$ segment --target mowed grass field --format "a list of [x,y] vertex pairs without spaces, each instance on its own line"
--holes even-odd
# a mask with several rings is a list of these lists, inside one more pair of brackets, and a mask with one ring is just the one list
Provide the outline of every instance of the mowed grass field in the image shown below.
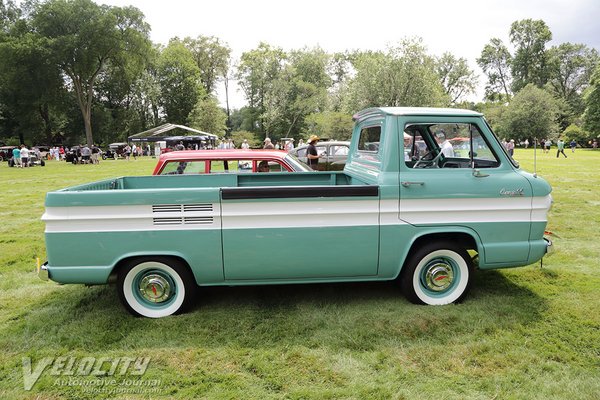
[[[46,167],[23,169],[0,167],[0,399],[195,398],[218,399],[599,399],[600,387],[600,151],[579,150],[557,160],[555,148],[549,155],[538,151],[537,172],[553,185],[554,205],[550,213],[548,229],[553,232],[557,252],[540,264],[515,269],[477,272],[471,293],[462,304],[437,307],[415,306],[405,300],[394,283],[334,284],[202,289],[194,308],[187,314],[156,320],[131,317],[121,306],[114,286],[59,285],[40,281],[35,274],[36,257],[45,260],[43,213],[44,196],[47,191],[113,176],[150,174],[156,161],[150,158],[130,162],[107,160],[96,166],[48,162]],[[58,381],[67,377],[45,369],[30,391],[24,388],[23,358],[31,360],[33,370],[46,357],[102,358],[151,357],[144,376],[124,376],[134,380],[155,381],[155,386],[133,390],[121,381],[91,393],[83,382],[94,377],[85,376],[71,385]],[[518,149],[515,157],[526,170],[533,171],[533,150]],[[291,257],[309,257],[311,243],[297,243]]]

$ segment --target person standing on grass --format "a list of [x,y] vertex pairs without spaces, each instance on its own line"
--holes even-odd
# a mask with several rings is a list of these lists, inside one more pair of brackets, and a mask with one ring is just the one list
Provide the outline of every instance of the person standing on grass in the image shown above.
[[21,167],[28,167],[29,159],[29,150],[25,145],[21,145],[21,149],[20,153],[21,157]]
[[13,157],[13,165],[16,167],[22,167],[21,162],[21,152],[19,147],[15,147],[12,151]]
[[87,164],[91,163],[90,162],[91,156],[91,150],[86,143],[81,150],[81,153],[82,163]]
[[561,152],[566,159],[567,157],[564,151],[565,142],[564,144],[564,142],[560,137],[557,142],[557,155],[556,157],[558,158]]
[[545,150],[546,154],[547,152],[548,154],[551,147],[551,143],[552,143],[550,139],[546,139],[544,143]]
[[96,144],[93,144],[91,150],[91,158],[92,164],[99,164],[100,149],[99,148]]
[[515,143],[514,139],[511,139],[507,144],[507,148],[506,146],[509,155],[512,157],[514,156],[514,153]]
[[577,145],[576,141],[573,138],[573,141],[572,139],[570,143],[570,147],[572,151],[573,154],[575,151],[575,149]]
[[125,156],[126,161],[128,161],[130,160],[131,148],[128,143],[123,150],[123,152]]

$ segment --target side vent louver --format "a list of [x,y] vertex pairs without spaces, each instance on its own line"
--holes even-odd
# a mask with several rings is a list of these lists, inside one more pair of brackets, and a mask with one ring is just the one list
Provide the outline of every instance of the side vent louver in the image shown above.
[[[212,204],[164,204],[162,205],[153,205],[152,210],[154,215],[153,222],[155,226],[191,225],[213,224],[213,215],[207,215],[205,216],[197,214],[206,213],[213,213],[213,208]],[[161,216],[169,213],[173,213],[171,216]],[[175,214],[181,214],[181,216],[177,215],[172,215]],[[162,215],[159,217],[156,215]]]
[[182,210],[182,205],[172,204],[168,204],[164,205],[152,205],[153,213],[160,213],[177,212],[181,212]]

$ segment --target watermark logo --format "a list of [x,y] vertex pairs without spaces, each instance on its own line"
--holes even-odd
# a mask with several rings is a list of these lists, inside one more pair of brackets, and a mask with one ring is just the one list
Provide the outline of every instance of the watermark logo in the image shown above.
[[155,380],[144,381],[125,377],[143,376],[150,362],[150,357],[82,357],[62,356],[60,357],[46,357],[34,363],[31,357],[23,357],[22,362],[24,385],[24,390],[30,391],[45,371],[51,376],[57,377],[54,382],[54,386],[100,386],[105,388],[109,386],[139,386],[140,381],[147,386],[160,386],[160,382]]

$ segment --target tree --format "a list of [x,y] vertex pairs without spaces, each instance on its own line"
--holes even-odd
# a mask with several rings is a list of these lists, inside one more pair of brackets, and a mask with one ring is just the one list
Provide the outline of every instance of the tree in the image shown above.
[[550,79],[549,83],[554,92],[568,103],[572,110],[573,117],[581,115],[585,108],[582,97],[583,91],[589,84],[593,71],[598,64],[599,58],[597,50],[588,48],[586,45],[580,44],[563,43],[558,46],[553,47],[549,50],[550,70]]
[[226,132],[227,128],[226,124],[227,116],[223,110],[219,107],[217,99],[209,95],[207,98],[199,100],[190,114],[188,119],[188,123],[190,127],[206,132],[214,134],[222,137]]
[[200,79],[204,87],[207,94],[212,94],[216,87],[216,82],[221,78],[225,78],[228,73],[231,50],[227,44],[221,44],[220,40],[213,36],[199,36],[195,39],[187,37],[183,40],[183,44],[190,50],[197,65],[200,71]]
[[408,39],[403,41],[396,47],[391,47],[385,52],[365,52],[353,54],[353,65],[356,71],[355,76],[349,84],[347,105],[348,109],[343,110],[351,113],[363,108],[375,106],[444,106],[449,104],[449,99],[445,92],[435,68],[436,67],[434,58],[428,55],[421,39]]
[[149,45],[149,26],[143,21],[143,15],[138,9],[131,7],[122,8],[98,5],[90,0],[51,0],[40,4],[34,9],[33,24],[36,32],[47,40],[47,46],[53,55],[53,59],[69,81],[70,88],[74,91],[84,122],[87,142],[90,146],[93,142],[91,115],[97,79],[109,63],[131,57],[142,57]]
[[25,32],[11,35],[5,41],[0,43],[0,74],[3,78],[0,90],[0,98],[4,100],[7,110],[18,125],[17,131],[23,143],[27,135],[31,141],[40,141],[44,143],[52,143],[60,140],[55,140],[53,136],[62,127],[61,108],[64,95],[62,78],[58,69],[52,62],[52,55],[45,42],[35,34]]
[[327,68],[329,61],[329,55],[319,48],[314,49],[305,49],[291,52],[289,57],[290,63],[286,68],[280,79],[287,83],[282,86],[287,87],[283,112],[282,130],[286,137],[298,135],[303,127],[306,116],[312,113],[324,111],[327,98],[327,90],[333,82],[327,72]]
[[[280,48],[273,48],[268,44],[261,42],[258,48],[242,54],[237,71],[237,78],[248,102],[248,107],[255,110],[254,115],[264,115],[265,111],[265,101],[273,84],[278,78],[283,68],[284,61],[287,57],[286,53]],[[259,128],[262,132],[264,123],[261,119],[261,121],[252,121],[251,126],[253,131]]]
[[600,137],[600,66],[597,66],[590,80],[590,86],[584,95],[584,99],[586,107],[583,117],[583,127],[595,137]]
[[231,137],[236,146],[240,147],[243,142],[243,140],[247,140],[248,144],[249,144],[250,148],[261,148],[263,143],[262,138],[257,137],[255,133],[244,130],[239,130],[231,133]]
[[477,82],[477,78],[474,71],[469,68],[467,61],[463,58],[457,58],[450,53],[446,52],[437,61],[437,71],[443,87],[452,104],[459,102],[465,96],[475,92]]
[[0,0],[0,40],[2,34],[8,33],[10,28],[18,19],[20,15],[20,11],[12,0],[3,1],[5,0]]
[[322,113],[317,113],[307,116],[306,121],[306,129],[303,135],[307,139],[311,134],[315,134],[320,137],[336,140],[349,140],[351,136],[354,123],[352,115],[339,112],[326,111]]
[[509,36],[511,42],[515,48],[515,53],[511,64],[513,79],[513,91],[516,93],[531,82],[541,88],[549,80],[548,56],[545,49],[545,44],[552,39],[552,33],[544,21],[540,20],[524,19],[523,20],[512,22]]
[[572,124],[563,131],[563,135],[565,136],[565,142],[569,142],[574,139],[580,146],[587,144],[590,139],[590,134],[586,131],[577,125]]
[[519,140],[525,138],[556,138],[559,134],[559,129],[556,121],[559,108],[557,101],[550,93],[537,87],[533,84],[529,84],[520,91],[515,96],[507,107],[498,126],[498,135],[503,138]]
[[206,94],[200,82],[200,71],[196,64],[190,51],[179,41],[175,40],[170,42],[168,46],[162,51],[158,59],[157,72],[158,81],[161,87],[161,104],[164,108],[168,121],[177,124],[185,124],[189,115],[197,103],[206,96]]
[[512,80],[510,70],[512,59],[510,52],[500,39],[496,38],[492,38],[489,44],[485,45],[480,57],[476,61],[487,77],[487,82],[485,88],[485,95],[488,100],[501,100],[508,101],[512,95],[511,86]]

